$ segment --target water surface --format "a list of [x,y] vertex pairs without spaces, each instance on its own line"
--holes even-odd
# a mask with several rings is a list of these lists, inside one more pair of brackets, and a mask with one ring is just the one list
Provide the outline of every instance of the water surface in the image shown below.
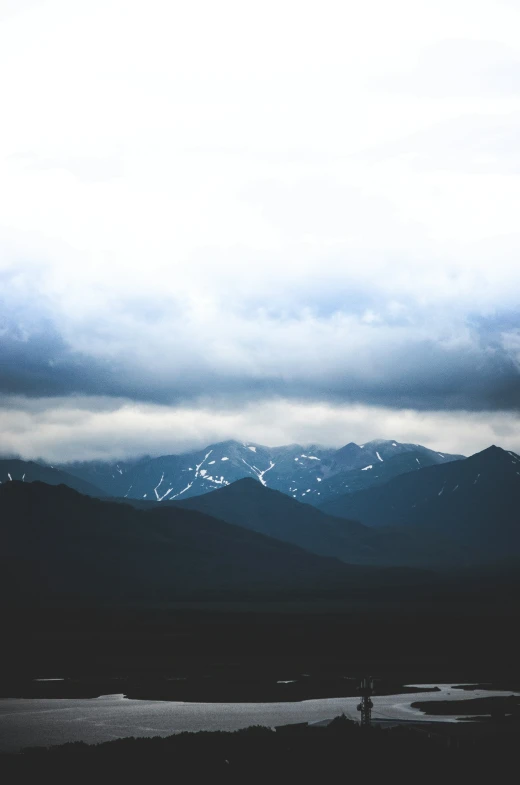
[[[319,722],[330,719],[343,713],[350,719],[359,720],[358,697],[320,699],[297,702],[263,703],[203,703],[137,700],[126,699],[121,693],[92,699],[0,699],[0,751],[15,751],[27,746],[47,746],[77,741],[93,744],[131,736],[166,736],[183,731],[218,730],[232,731],[254,725],[274,726],[301,722]],[[409,721],[453,722],[458,720],[450,716],[428,716],[410,706],[414,701],[470,700],[474,698],[502,696],[506,693],[487,690],[473,690],[469,692],[439,683],[439,692],[420,692],[421,685],[417,685],[418,692],[374,697],[373,719]]]

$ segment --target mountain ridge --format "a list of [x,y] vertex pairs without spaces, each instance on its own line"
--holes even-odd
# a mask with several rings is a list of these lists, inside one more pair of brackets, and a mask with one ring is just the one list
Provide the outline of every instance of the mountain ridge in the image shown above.
[[216,599],[230,597],[241,599],[258,596],[348,596],[360,589],[371,589],[374,583],[381,586],[400,585],[401,581],[422,579],[422,572],[347,565],[335,558],[319,556],[292,545],[194,511],[159,504],[143,510],[112,500],[102,500],[82,495],[66,486],[50,486],[40,482],[28,483],[14,481],[0,486],[0,597],[9,598],[9,605],[103,605],[168,602],[180,599]]
[[[228,440],[210,445],[202,449],[178,455],[173,454],[124,462],[75,462],[59,465],[62,469],[101,488],[107,494],[116,497],[161,501],[193,497],[227,485],[245,477],[254,477],[267,486],[317,506],[325,495],[331,497],[343,492],[348,482],[347,472],[364,469],[371,464],[381,465],[386,461],[413,451],[434,462],[442,462],[459,458],[416,445],[404,444],[389,440],[376,440],[360,446],[352,442],[339,449],[325,448],[315,444],[306,446],[295,444],[270,448],[256,443]],[[371,485],[370,470],[366,471],[365,485]]]
[[328,514],[353,518],[373,527],[391,529],[396,526],[420,534],[421,530],[447,535],[455,541],[470,543],[479,550],[485,560],[517,559],[520,555],[520,455],[493,445],[463,460],[427,467],[417,472],[400,475],[383,484],[342,496],[323,505],[320,509]]
[[464,564],[466,560],[466,548],[460,548],[441,535],[425,545],[408,532],[401,531],[376,530],[356,520],[346,520],[325,514],[319,509],[296,500],[278,491],[264,487],[252,478],[244,478],[226,487],[182,501],[167,502],[166,506],[176,506],[205,513],[222,520],[296,544],[319,555],[334,556],[349,564],[426,567]]
[[13,481],[18,481],[30,483],[36,481],[43,482],[49,485],[66,485],[86,495],[102,498],[108,496],[105,492],[88,481],[59,469],[32,461],[26,461],[16,458],[5,458],[0,460],[0,485]]

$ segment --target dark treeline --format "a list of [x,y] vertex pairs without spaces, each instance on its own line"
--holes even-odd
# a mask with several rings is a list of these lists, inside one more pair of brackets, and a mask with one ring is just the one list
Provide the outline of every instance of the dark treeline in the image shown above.
[[517,762],[518,726],[504,729],[476,726],[468,733],[467,726],[430,725],[420,728],[364,729],[340,716],[327,727],[289,726],[277,730],[255,727],[233,733],[217,732],[184,733],[164,738],[139,739],[129,738],[94,746],[79,743],[24,751],[20,754],[0,756],[0,775],[4,782],[145,783],[298,783],[353,782],[358,778],[367,783],[392,781],[421,783],[504,782],[515,769]]

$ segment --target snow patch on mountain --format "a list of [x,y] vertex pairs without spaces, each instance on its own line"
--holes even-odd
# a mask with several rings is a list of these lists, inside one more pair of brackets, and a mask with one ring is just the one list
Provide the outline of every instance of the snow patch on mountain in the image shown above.
[[212,450],[209,450],[200,464],[196,465],[195,474],[195,478],[199,477],[201,467],[203,466],[205,462],[212,453]]
[[179,496],[186,492],[192,487],[193,483],[194,482],[190,482],[185,488],[178,493],[171,497],[171,499],[177,498]]
[[[168,455],[131,462],[105,463],[99,462],[71,465],[80,479],[85,479],[100,487],[110,495],[158,501],[203,494],[248,476],[256,478],[264,485],[290,495],[297,494],[309,503],[318,503],[318,489],[325,500],[384,480],[386,476],[392,476],[392,460],[402,460],[396,467],[409,472],[414,466],[418,469],[432,462],[444,463],[458,457],[446,455],[409,444],[402,444],[381,439],[358,445],[352,442],[337,450],[313,444],[304,445],[294,444],[272,448],[231,440],[211,445],[205,449],[181,455]],[[13,478],[20,479],[21,473],[16,475],[8,465]],[[407,464],[405,453],[414,453]],[[519,459],[514,454],[509,457],[510,462]],[[353,471],[354,475],[352,482],[349,478]]]
[[256,466],[252,466],[247,463],[244,459],[242,459],[245,465],[249,467],[251,470],[257,477],[262,484],[266,486],[267,484],[264,478],[265,474],[273,469],[276,464],[271,460],[268,468],[262,471],[257,468]]

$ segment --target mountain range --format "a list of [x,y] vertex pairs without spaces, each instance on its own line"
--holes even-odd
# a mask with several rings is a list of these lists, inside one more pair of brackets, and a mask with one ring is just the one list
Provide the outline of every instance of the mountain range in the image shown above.
[[386,588],[429,579],[421,573],[347,565],[335,558],[320,556],[288,543],[214,518],[197,511],[156,504],[142,510],[125,503],[101,500],[82,495],[63,485],[56,487],[37,482],[31,483],[14,481],[0,485],[0,595],[2,603],[49,606],[110,606],[140,603],[156,604],[191,599],[244,599],[258,597],[344,597],[363,589]]
[[369,564],[396,563],[385,544],[379,545],[379,535],[375,530],[358,522],[330,516],[311,506],[300,502],[280,492],[265,487],[251,478],[244,478],[228,486],[206,494],[181,501],[170,502],[166,505],[198,511],[219,519],[299,546],[314,553],[337,558],[348,563]]
[[[520,456],[494,446],[468,458],[436,453],[421,446],[378,440],[364,445],[349,444],[337,451],[293,445],[269,450],[258,445],[227,442],[214,445],[199,453],[143,459],[137,462],[70,464],[65,468],[12,459],[0,460],[0,489],[5,494],[10,484],[29,488],[32,482],[68,486],[86,496],[104,499],[113,494],[112,511],[130,505],[140,513],[167,510],[169,515],[195,514],[294,546],[320,557],[335,559],[350,565],[437,568],[518,561],[520,546],[518,515],[520,496]],[[192,477],[185,493],[176,490],[186,482],[186,476]],[[268,481],[282,486],[284,491],[268,486]],[[361,466],[368,458],[375,462]],[[98,509],[89,505],[89,514]],[[307,488],[300,494],[296,486]]]
[[377,529],[357,521],[329,515],[311,505],[300,502],[282,493],[265,487],[249,478],[238,481],[229,486],[206,494],[181,501],[168,502],[167,506],[196,510],[216,518],[299,546],[316,554],[335,557],[349,564],[374,565],[406,565],[428,567],[446,565],[464,564],[467,559],[467,549],[460,547],[440,535],[434,542],[421,540],[412,532],[401,531],[398,527]]
[[32,461],[25,461],[13,458],[0,459],[0,485],[12,481],[19,481],[29,483],[38,481],[51,485],[65,485],[83,494],[96,497],[105,497],[109,495],[99,487],[92,484],[88,480],[54,467]]
[[251,477],[265,486],[316,506],[345,492],[369,487],[399,474],[430,465],[448,462],[464,457],[437,452],[416,444],[404,444],[391,440],[376,440],[360,445],[350,443],[337,450],[311,445],[292,445],[270,448],[257,444],[228,441],[210,445],[204,449],[180,455],[169,455],[123,462],[73,462],[56,467],[99,489],[108,496],[161,501],[189,498],[226,486],[242,478]]
[[520,455],[493,446],[466,459],[424,468],[419,471],[402,474],[383,484],[341,496],[324,504],[320,509],[330,515],[356,519],[371,527],[393,531],[398,527],[401,531],[423,537],[447,537],[456,545],[462,545],[477,552],[481,561],[506,560],[518,560],[520,553]]

